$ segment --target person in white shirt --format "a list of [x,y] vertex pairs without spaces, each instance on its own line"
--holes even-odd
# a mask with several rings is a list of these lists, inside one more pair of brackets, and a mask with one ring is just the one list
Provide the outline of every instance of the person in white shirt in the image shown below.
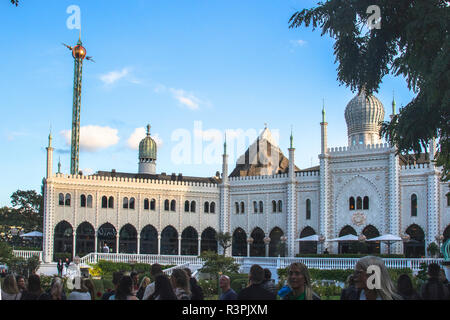
[[[162,266],[156,263],[151,266],[150,272],[152,279],[155,279],[157,275],[162,274],[163,274]],[[155,289],[155,282],[153,282],[147,286],[144,293],[142,300],[148,300],[149,297],[154,293]]]

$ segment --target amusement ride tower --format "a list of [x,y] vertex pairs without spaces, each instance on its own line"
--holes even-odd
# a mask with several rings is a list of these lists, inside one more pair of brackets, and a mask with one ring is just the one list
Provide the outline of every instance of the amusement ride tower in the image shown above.
[[72,51],[72,55],[74,59],[74,78],[73,101],[72,127],[71,138],[71,162],[70,171],[71,175],[77,175],[79,172],[79,151],[80,129],[80,122],[81,100],[82,77],[83,59],[93,61],[92,57],[86,57],[86,49],[82,46],[81,35],[76,46],[72,47],[65,44],[62,44]]

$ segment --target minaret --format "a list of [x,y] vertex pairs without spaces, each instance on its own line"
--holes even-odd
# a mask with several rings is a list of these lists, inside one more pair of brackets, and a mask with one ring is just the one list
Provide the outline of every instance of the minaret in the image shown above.
[[73,98],[72,130],[71,137],[71,160],[70,171],[71,175],[78,175],[79,171],[79,151],[80,129],[81,96],[82,80],[82,75],[83,61],[85,58],[88,60],[92,60],[91,57],[86,57],[86,50],[82,45],[81,36],[76,46],[72,48],[71,46],[64,45],[72,51],[72,56],[74,59],[74,75]]
[[[327,146],[327,127],[328,123],[326,122],[325,113],[325,107],[323,102],[322,114],[321,131],[321,154],[319,155],[320,163],[320,179],[319,212],[319,226],[320,234],[327,239],[330,239],[335,236],[330,233],[330,226],[331,224],[329,212],[329,195],[330,191],[329,184],[329,158]],[[323,248],[330,248],[331,243],[326,241]]]
[[53,163],[53,151],[54,149],[52,147],[52,138],[51,131],[48,137],[48,147],[46,148],[47,152],[47,161],[46,178],[47,178],[51,177],[52,173]]
[[321,127],[321,154],[326,154],[327,152],[327,127],[328,123],[326,121],[326,115],[324,103],[323,101],[322,118],[322,122],[320,123]]
[[[220,232],[227,233],[225,232],[230,232],[230,187],[228,175],[228,159],[227,150],[226,135],[225,133],[224,152],[223,156],[222,173],[222,182],[219,186],[220,194],[220,213],[219,228]],[[226,256],[231,256],[231,250],[227,248]],[[219,250],[223,250],[223,248],[219,248]]]
[[393,93],[392,109],[392,114],[390,116],[391,121],[396,114],[396,104],[394,92]]
[[157,147],[156,143],[151,137],[150,129],[151,129],[150,123],[147,126],[147,133],[145,138],[140,142],[139,147],[139,167],[138,172],[141,174],[156,174]]
[[291,129],[290,143],[289,154],[289,167],[287,189],[287,231],[286,235],[287,239],[287,254],[290,258],[295,256],[295,244],[297,225],[297,213],[296,190],[295,163],[295,149],[293,146],[293,134]]
[[58,167],[58,172],[56,173],[60,174],[61,172],[61,163],[60,158],[59,156]]

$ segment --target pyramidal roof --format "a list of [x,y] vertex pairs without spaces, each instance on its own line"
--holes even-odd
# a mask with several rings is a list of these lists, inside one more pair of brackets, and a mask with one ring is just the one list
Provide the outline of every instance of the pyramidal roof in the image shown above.
[[[247,150],[244,154],[239,157],[235,168],[230,175],[230,177],[250,176],[271,175],[283,173],[287,173],[289,168],[289,159],[284,156],[279,147],[270,130],[266,127],[259,136]],[[296,166],[294,171],[300,171]]]

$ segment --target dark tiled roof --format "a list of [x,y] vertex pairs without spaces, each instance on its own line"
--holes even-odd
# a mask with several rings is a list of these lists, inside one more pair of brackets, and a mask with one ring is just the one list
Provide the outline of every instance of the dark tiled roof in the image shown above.
[[131,178],[138,179],[150,179],[155,180],[178,181],[192,182],[209,183],[214,183],[216,184],[221,183],[221,179],[218,177],[194,177],[184,176],[180,174],[176,175],[177,174],[172,174],[168,175],[163,173],[161,174],[146,174],[130,173],[126,173],[111,171],[112,172],[106,171],[98,171],[94,176],[111,177]]
[[429,157],[427,153],[421,153],[418,158],[415,157],[417,156],[413,154],[403,155],[399,155],[399,161],[400,165],[405,166],[405,165],[422,164],[426,164],[430,163]]

